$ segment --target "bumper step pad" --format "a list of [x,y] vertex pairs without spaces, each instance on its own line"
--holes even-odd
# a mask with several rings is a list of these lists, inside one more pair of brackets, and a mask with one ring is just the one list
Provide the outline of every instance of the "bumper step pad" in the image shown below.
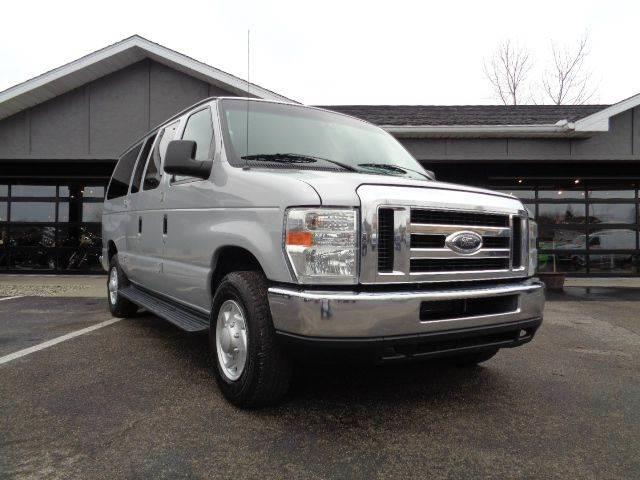
[[185,331],[190,332],[203,332],[209,330],[209,320],[208,316],[199,312],[188,310],[181,306],[177,306],[171,302],[161,298],[133,285],[131,285],[123,289],[119,293],[132,302]]

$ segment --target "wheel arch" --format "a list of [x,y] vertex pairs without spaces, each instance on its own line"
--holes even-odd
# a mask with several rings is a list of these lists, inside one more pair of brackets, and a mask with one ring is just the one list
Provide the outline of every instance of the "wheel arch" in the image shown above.
[[118,252],[117,248],[114,241],[113,240],[109,240],[107,246],[107,258],[108,262],[110,262],[113,256],[117,254]]
[[227,245],[219,248],[215,251],[212,257],[212,270],[210,284],[210,293],[213,298],[217,289],[224,276],[235,271],[258,271],[264,274],[266,273],[256,255],[247,248],[235,245]]

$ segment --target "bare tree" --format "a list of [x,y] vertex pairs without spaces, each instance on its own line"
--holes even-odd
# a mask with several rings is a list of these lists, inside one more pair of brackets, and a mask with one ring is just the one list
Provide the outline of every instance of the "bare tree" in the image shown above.
[[531,62],[529,54],[526,48],[518,45],[514,45],[509,39],[500,44],[493,54],[490,59],[484,61],[483,67],[484,73],[491,84],[495,93],[505,105],[516,105],[524,101],[523,97],[525,90],[524,86],[531,68]]
[[542,85],[545,96],[554,104],[558,105],[565,104],[583,104],[589,101],[595,94],[595,90],[591,85],[591,73],[586,69],[585,61],[589,53],[589,37],[586,33],[578,42],[574,48],[565,47],[560,49],[552,43],[553,64],[550,70],[543,72]]

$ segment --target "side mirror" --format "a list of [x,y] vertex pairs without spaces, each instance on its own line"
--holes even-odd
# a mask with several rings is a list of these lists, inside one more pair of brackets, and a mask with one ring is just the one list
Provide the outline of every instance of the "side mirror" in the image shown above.
[[425,171],[430,178],[435,181],[436,180],[436,176],[434,172],[430,170],[425,169]]
[[194,159],[196,151],[196,142],[189,140],[172,140],[168,145],[164,162],[164,171],[170,174],[189,176],[205,179],[209,178],[211,171],[212,161],[199,161]]

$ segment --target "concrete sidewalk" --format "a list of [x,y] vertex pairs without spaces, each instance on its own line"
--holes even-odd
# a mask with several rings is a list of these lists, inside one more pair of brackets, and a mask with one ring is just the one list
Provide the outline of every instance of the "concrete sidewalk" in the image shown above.
[[565,282],[565,287],[599,287],[622,288],[640,288],[640,277],[593,277],[589,278],[567,278]]
[[58,297],[106,297],[106,275],[17,275],[9,274],[7,275],[0,275],[0,297],[7,296],[35,296]]

